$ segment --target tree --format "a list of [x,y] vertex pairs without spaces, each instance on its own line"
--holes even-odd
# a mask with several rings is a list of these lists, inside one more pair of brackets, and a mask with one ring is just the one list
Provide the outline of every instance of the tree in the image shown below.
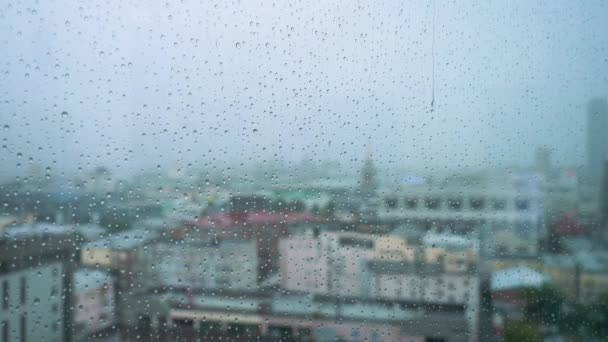
[[508,321],[505,327],[505,341],[508,342],[532,342],[541,341],[541,337],[539,333],[537,325],[529,322],[513,321]]
[[562,314],[562,307],[564,300],[560,293],[551,286],[546,285],[538,289],[534,288],[526,290],[525,293],[526,306],[524,311],[527,319],[545,324],[557,324]]

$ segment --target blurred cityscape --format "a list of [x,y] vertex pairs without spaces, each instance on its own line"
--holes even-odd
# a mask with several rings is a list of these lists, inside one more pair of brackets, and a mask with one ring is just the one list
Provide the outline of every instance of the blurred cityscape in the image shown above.
[[251,169],[204,170],[188,176],[168,165],[124,180],[104,166],[82,171],[77,177],[56,177],[33,165],[27,174],[0,186],[0,282],[2,297],[0,340],[6,341],[483,341],[601,341],[608,336],[608,107],[603,98],[594,98],[588,103],[587,166],[556,167],[552,160],[552,146],[542,146],[528,152],[536,157],[533,166],[453,174],[421,174],[383,169],[375,163],[372,143],[363,152],[358,171],[335,161],[319,163],[307,158],[293,167],[269,162]]

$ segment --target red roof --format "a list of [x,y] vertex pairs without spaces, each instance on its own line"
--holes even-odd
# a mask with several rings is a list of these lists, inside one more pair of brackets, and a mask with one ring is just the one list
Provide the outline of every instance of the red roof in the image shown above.
[[572,235],[584,235],[586,232],[585,228],[578,224],[574,218],[570,215],[565,215],[554,223],[552,229],[554,233],[561,236]]

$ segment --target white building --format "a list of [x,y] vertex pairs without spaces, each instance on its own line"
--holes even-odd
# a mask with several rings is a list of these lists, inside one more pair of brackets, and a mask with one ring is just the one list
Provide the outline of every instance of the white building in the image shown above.
[[257,248],[256,241],[238,241],[234,240],[212,243],[194,240],[190,239],[173,243],[167,242],[160,242],[148,247],[147,252],[150,256],[147,260],[153,264],[147,266],[153,270],[151,282],[164,287],[201,289],[199,288],[247,291],[255,291],[257,287],[258,269]]
[[319,294],[339,294],[344,296],[357,297],[364,295],[366,291],[365,284],[361,282],[362,273],[365,272],[365,262],[375,254],[375,236],[357,233],[335,232],[324,232],[319,236],[313,236],[311,232],[305,232],[304,234],[289,238],[280,240],[279,246],[281,265],[282,284],[283,288],[295,291],[313,292]]
[[279,241],[280,262],[281,280],[283,288],[297,291],[326,294],[329,288],[328,269],[327,271],[328,264],[327,255],[320,246],[320,241],[311,235],[298,238],[283,239]]
[[544,220],[544,210],[543,179],[539,174],[526,174],[485,176],[470,180],[447,181],[431,184],[409,184],[393,190],[384,191],[382,206],[378,215],[379,219],[386,222],[404,222],[425,225],[429,228],[436,228],[455,232],[470,231],[476,227],[483,226],[489,239],[485,239],[482,233],[482,243],[486,243],[486,247],[495,253],[515,255],[535,255],[538,251],[538,240],[545,236]]
[[113,280],[110,274],[99,270],[82,269],[74,272],[74,283],[73,287],[74,299],[74,324],[77,336],[84,337],[115,325],[116,309],[114,295],[114,287]]

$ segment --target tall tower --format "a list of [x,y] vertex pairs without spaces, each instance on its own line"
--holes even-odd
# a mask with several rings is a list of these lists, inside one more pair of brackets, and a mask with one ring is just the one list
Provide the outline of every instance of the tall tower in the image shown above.
[[597,184],[601,178],[603,165],[608,158],[608,104],[605,98],[595,97],[589,102],[587,110],[587,164],[588,174],[591,181]]
[[373,156],[371,146],[368,145],[367,157],[363,166],[362,171],[362,176],[360,189],[361,197],[366,198],[375,197],[377,189],[376,170],[373,161]]
[[551,172],[551,150],[546,146],[541,146],[536,149],[535,158],[535,164],[536,170],[543,174],[545,176],[549,176]]
[[361,215],[365,218],[376,217],[378,206],[378,198],[377,190],[378,186],[376,169],[374,165],[372,149],[369,144],[367,147],[367,157],[362,168],[360,188],[361,206]]
[[[603,226],[604,229],[608,229],[608,161],[604,162],[602,182],[600,190],[600,222]],[[604,231],[605,237],[608,238],[608,232]]]

